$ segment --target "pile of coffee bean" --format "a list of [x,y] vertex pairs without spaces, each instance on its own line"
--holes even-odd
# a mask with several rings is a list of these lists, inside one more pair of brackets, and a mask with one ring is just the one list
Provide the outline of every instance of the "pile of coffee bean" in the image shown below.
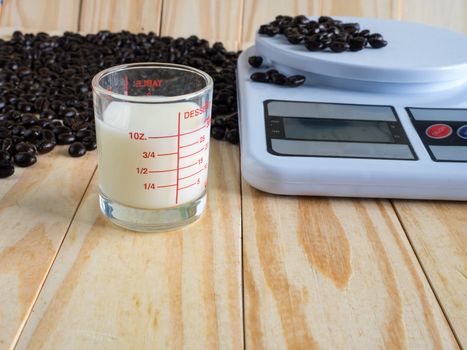
[[[264,72],[256,72],[251,74],[250,78],[252,81],[264,83],[270,83],[278,85],[293,87],[297,87],[303,85],[305,81],[305,76],[301,75],[286,76],[275,69],[271,69]],[[263,62],[263,58],[260,56],[251,56],[247,59],[250,65],[255,68],[260,68]]]
[[14,31],[11,40],[0,40],[0,179],[14,174],[14,165],[22,167],[31,166],[37,162],[37,155],[49,152],[57,145],[68,145],[68,153],[73,157],[79,157],[96,148],[96,141],[91,84],[92,77],[101,70],[120,64],[138,62],[167,62],[191,66],[207,72],[214,79],[214,90],[212,108],[212,136],[216,139],[224,139],[232,143],[239,143],[235,72],[238,52],[227,51],[221,42],[216,42],[211,46],[208,41],[194,36],[186,38],[175,38],[168,36],[159,36],[152,32],[145,34],[133,34],[127,31],[117,32],[101,31],[96,34],[81,35],[77,33],[67,32],[60,36],[51,36],[46,33],[30,34]]
[[378,33],[372,33],[367,29],[361,30],[359,23],[346,23],[328,16],[322,16],[315,20],[310,19],[302,14],[294,17],[279,15],[272,22],[260,26],[258,33],[263,35],[272,36],[279,34],[283,34],[288,41],[292,45],[303,44],[309,51],[317,51],[329,49],[334,52],[355,51],[359,51],[369,46],[376,49],[384,47],[388,44],[382,35]]

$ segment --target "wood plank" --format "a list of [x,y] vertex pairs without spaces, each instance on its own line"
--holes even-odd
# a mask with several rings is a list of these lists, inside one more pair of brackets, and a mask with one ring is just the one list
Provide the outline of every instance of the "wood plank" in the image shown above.
[[1,10],[0,23],[0,27],[14,27],[18,29],[22,27],[25,31],[37,29],[44,31],[54,30],[63,31],[67,30],[74,31],[78,30],[78,24],[80,5],[80,0],[40,0],[8,0],[3,2],[3,6]]
[[463,0],[446,0],[442,1],[432,0],[409,0],[401,2],[401,19],[423,23],[431,25],[438,26],[465,33],[467,33],[467,3]]
[[241,270],[241,228],[238,148],[224,142],[212,142],[208,194],[208,208],[200,220],[181,230],[156,234],[134,233],[115,227],[99,213],[96,180],[92,183],[78,212],[21,337],[17,349],[159,349],[169,348],[208,349],[214,348],[239,349],[243,348]]
[[401,0],[356,0],[352,1],[342,0],[330,0],[323,2],[322,14],[332,16],[348,16],[369,17],[380,18],[399,19],[400,15],[400,6]]
[[161,32],[164,35],[178,36],[185,37],[191,35],[197,35],[212,42],[219,41],[223,42],[226,48],[230,50],[236,50],[241,39],[241,35],[243,0],[239,1],[233,0],[220,1],[214,0],[171,0],[164,2],[163,9]]
[[34,303],[62,241],[67,229],[88,184],[96,166],[96,152],[88,153],[85,157],[73,159],[66,155],[66,147],[57,148],[53,153],[40,156],[36,165],[26,169],[17,169],[12,177],[0,180],[0,348],[4,349],[14,345]]
[[260,192],[243,182],[242,187],[243,213],[252,213],[243,217],[244,280],[245,290],[244,294],[246,347],[252,349],[278,349],[282,348],[365,349],[387,348],[394,349],[425,349],[458,348],[457,343],[434,296],[389,202],[381,200],[363,200],[276,196]]
[[467,348],[467,307],[465,302],[467,298],[467,203],[454,202],[395,201],[394,204],[399,217],[429,280],[462,346]]
[[301,14],[304,14],[308,16],[319,16],[320,14],[322,1],[318,0],[302,0],[280,1],[258,0],[245,0],[245,5],[242,32],[242,50],[252,45],[254,41],[255,35],[260,25],[270,22],[278,15],[289,15],[293,16]]
[[108,30],[113,31],[128,30],[135,33],[152,31],[159,34],[162,4],[162,0],[133,0],[129,1],[125,0],[82,0],[80,26],[80,31],[85,32],[96,32],[100,30]]

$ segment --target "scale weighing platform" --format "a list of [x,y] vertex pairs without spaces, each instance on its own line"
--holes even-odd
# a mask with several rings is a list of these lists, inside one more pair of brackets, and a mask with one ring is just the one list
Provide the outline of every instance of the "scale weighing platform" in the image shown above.
[[[257,35],[255,44],[239,56],[237,73],[242,175],[249,184],[263,191],[279,194],[302,195],[459,200],[467,200],[467,35],[419,24],[398,21],[339,17],[344,22],[356,22],[373,33],[382,33],[389,45],[381,49],[366,48],[358,52],[335,53],[328,51],[310,52],[302,45],[290,45],[282,34],[272,37]],[[249,80],[252,73],[273,68],[288,76],[298,74],[306,76],[305,85],[295,88],[255,82]],[[248,65],[248,56],[261,55],[266,62],[258,69]]]

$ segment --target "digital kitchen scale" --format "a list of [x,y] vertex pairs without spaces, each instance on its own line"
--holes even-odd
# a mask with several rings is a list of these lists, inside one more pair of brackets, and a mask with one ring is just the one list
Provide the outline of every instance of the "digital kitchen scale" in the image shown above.
[[[345,22],[356,22],[373,33],[382,33],[389,45],[381,49],[366,48],[358,52],[335,53],[328,51],[310,52],[302,45],[291,45],[282,34],[272,37],[257,35],[255,44],[239,56],[237,74],[242,174],[246,181],[260,190],[277,194],[365,197],[467,200],[467,36],[446,30],[419,24],[398,21],[340,17]],[[302,74],[306,77],[305,85],[295,88],[254,82],[249,78],[252,73],[273,68],[286,75]],[[266,62],[258,69],[248,65],[248,56],[261,55]]]

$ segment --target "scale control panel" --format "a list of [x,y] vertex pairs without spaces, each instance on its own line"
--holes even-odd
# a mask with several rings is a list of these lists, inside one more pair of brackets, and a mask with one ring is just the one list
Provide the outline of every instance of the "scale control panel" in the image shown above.
[[424,108],[407,107],[406,109],[413,125],[421,139],[432,160],[436,162],[467,162],[467,109]]

